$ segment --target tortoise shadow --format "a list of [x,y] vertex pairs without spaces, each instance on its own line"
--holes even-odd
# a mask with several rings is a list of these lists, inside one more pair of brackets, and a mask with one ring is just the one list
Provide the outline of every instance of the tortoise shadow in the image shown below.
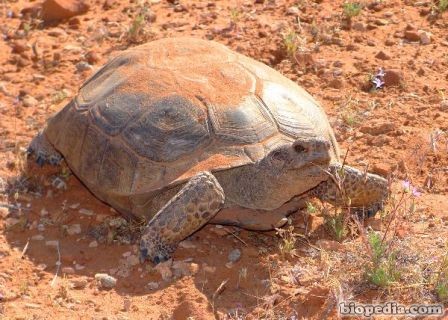
[[[52,282],[56,274],[59,279],[65,278],[69,281],[85,279],[89,290],[98,291],[94,276],[99,273],[106,273],[118,278],[117,284],[112,290],[122,297],[147,296],[149,300],[157,301],[169,292],[180,302],[175,310],[194,309],[198,304],[209,312],[225,312],[237,308],[243,303],[254,307],[260,304],[260,298],[270,294],[270,289],[267,285],[270,276],[269,269],[264,262],[272,251],[276,251],[278,240],[274,232],[253,232],[231,227],[224,229],[208,225],[191,236],[186,243],[176,251],[173,258],[179,269],[171,268],[174,273],[168,281],[163,280],[159,271],[155,270],[151,264],[139,264],[137,256],[137,244],[113,243],[109,244],[98,242],[92,235],[91,231],[104,222],[121,218],[118,213],[92,195],[84,185],[75,177],[71,175],[65,182],[67,188],[57,189],[51,185],[52,179],[59,174],[52,169],[43,170],[39,169],[38,173],[31,170],[36,186],[29,187],[28,192],[20,193],[16,200],[10,199],[11,206],[8,218],[16,219],[20,222],[3,232],[10,247],[22,251],[26,245],[25,259],[33,263],[35,268],[43,274],[41,281]],[[228,253],[237,248],[241,253],[241,259],[234,264],[228,264]],[[317,237],[325,236],[326,233],[321,225],[313,232]],[[226,289],[225,294],[216,296],[217,290],[224,281]],[[318,311],[307,307],[301,311],[307,310],[308,317]],[[193,285],[194,286],[194,298],[189,298]],[[241,275],[249,269],[249,275]],[[60,261],[59,271],[57,265]]]

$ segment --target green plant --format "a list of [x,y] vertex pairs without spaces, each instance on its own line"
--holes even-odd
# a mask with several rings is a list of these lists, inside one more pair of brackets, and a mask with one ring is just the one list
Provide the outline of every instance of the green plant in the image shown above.
[[331,233],[338,242],[342,241],[347,235],[348,234],[346,214],[345,213],[341,211],[342,212],[338,212],[334,215],[329,215],[325,216],[325,222],[327,227]]
[[139,10],[137,14],[133,20],[127,32],[127,40],[132,43],[138,43],[144,41],[147,33],[145,29],[146,21],[149,14],[149,9],[147,5],[141,5]]
[[439,12],[443,12],[447,10],[448,10],[448,0],[439,0],[437,7],[437,8]]
[[299,45],[299,41],[297,33],[294,30],[290,29],[285,33],[283,35],[283,43],[284,43],[287,54],[290,57],[294,57],[294,56],[298,49]]
[[239,21],[240,23],[241,17],[241,11],[237,8],[231,8],[230,11],[230,16],[231,22],[233,25],[237,25]]
[[349,2],[345,2],[343,5],[343,12],[344,16],[348,19],[352,19],[352,18],[357,16],[361,13],[362,7],[359,3]]
[[371,265],[367,267],[367,277],[370,282],[380,287],[386,287],[395,282],[400,278],[400,274],[397,269],[396,256],[395,252],[387,253],[387,246],[383,239],[379,234],[371,231],[368,235],[368,242],[371,252]]
[[282,229],[278,228],[276,229],[276,233],[281,239],[278,246],[281,254],[283,257],[287,256],[291,256],[291,257],[296,255],[296,251],[295,247],[297,240],[297,235],[294,231],[294,226],[290,225],[287,227]]
[[448,251],[442,258],[439,269],[436,276],[434,288],[437,295],[440,301],[445,303],[448,302]]

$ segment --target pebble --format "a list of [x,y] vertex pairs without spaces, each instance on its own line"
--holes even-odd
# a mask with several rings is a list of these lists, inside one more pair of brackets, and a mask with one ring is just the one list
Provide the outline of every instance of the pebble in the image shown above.
[[71,281],[71,287],[74,289],[84,289],[87,285],[87,280],[85,279],[76,279]]
[[55,247],[55,248],[59,246],[59,241],[57,240],[49,240],[45,242],[45,245],[51,247]]
[[43,235],[39,234],[33,236],[32,235],[31,240],[38,241],[43,241],[45,239]]
[[75,272],[74,268],[70,267],[63,267],[61,271],[63,272],[61,273],[70,274],[75,274]]
[[91,216],[94,214],[92,210],[81,208],[78,212],[84,215]]
[[403,79],[403,76],[401,71],[400,70],[390,69],[385,71],[385,75],[383,80],[384,82],[384,86],[388,87],[391,86],[399,86],[401,83]]
[[58,37],[62,36],[67,35],[65,31],[63,29],[59,28],[54,28],[50,30],[49,30],[47,34],[50,36],[54,37]]
[[40,232],[44,232],[45,230],[45,225],[43,224],[38,224],[37,226],[37,230]]
[[81,72],[93,70],[93,66],[88,63],[89,62],[83,61],[79,61],[75,66],[78,72]]
[[192,242],[188,240],[184,240],[179,243],[179,247],[186,249],[192,249],[196,248],[196,245]]
[[96,274],[95,275],[95,280],[97,280],[97,282],[100,288],[106,289],[110,289],[115,287],[116,285],[117,279],[107,274],[103,273],[98,273]]
[[147,282],[146,288],[150,290],[155,290],[159,288],[159,283],[157,282],[149,282],[148,284]]
[[96,51],[91,50],[85,54],[85,57],[87,61],[90,65],[96,64],[100,59],[99,55],[96,52]]
[[390,60],[391,58],[391,56],[387,53],[383,51],[379,51],[375,56],[377,59],[384,60]]
[[448,111],[448,100],[443,100],[440,104],[440,110],[443,111]]
[[228,260],[233,263],[234,263],[240,260],[241,256],[241,251],[239,249],[235,249],[231,251],[228,256]]
[[42,208],[40,212],[40,214],[42,217],[47,216],[49,212],[44,208]]
[[366,31],[366,25],[364,23],[360,22],[357,22],[352,25],[352,29],[353,29],[357,31],[363,32]]
[[78,208],[80,205],[80,203],[75,203],[71,205],[70,204],[69,208],[74,210]]
[[5,225],[7,229],[11,228],[20,223],[20,219],[10,217],[5,220]]
[[65,181],[62,179],[58,177],[55,177],[52,182],[52,186],[59,190],[65,190],[67,189],[67,185]]
[[24,52],[30,49],[27,45],[25,41],[24,41],[18,40],[20,41],[16,41],[11,44],[12,48],[12,53],[14,53],[19,54]]
[[171,268],[173,262],[172,259],[171,259],[164,262],[162,262],[158,264],[154,267],[154,270],[158,271],[164,281],[167,281],[171,279],[173,275]]
[[299,15],[300,11],[298,7],[296,6],[292,6],[290,7],[286,10],[286,13],[289,15]]
[[35,107],[38,103],[37,99],[36,99],[30,95],[25,95],[22,99],[22,103],[24,107]]
[[129,264],[131,266],[135,266],[139,264],[140,262],[139,258],[135,255],[132,255],[127,258],[128,265]]
[[385,122],[383,123],[370,123],[367,125],[362,126],[359,130],[363,133],[367,133],[373,135],[381,135],[386,134],[397,129],[397,126],[392,122]]
[[212,266],[210,266],[204,263],[202,266],[202,268],[205,272],[210,273],[215,273],[216,271],[216,267]]
[[428,32],[421,30],[418,31],[419,35],[419,39],[421,44],[423,45],[427,45],[431,43],[431,34]]
[[88,246],[90,248],[94,248],[98,247],[98,243],[95,239],[94,241],[90,242]]
[[329,240],[321,239],[316,242],[316,245],[321,248],[328,251],[340,251],[344,248],[343,244],[333,240]]
[[81,229],[81,225],[79,224],[75,224],[68,226],[67,231],[67,232],[69,235],[73,235],[80,234],[82,230]]
[[406,30],[404,33],[404,38],[409,41],[415,42],[420,41],[420,37],[418,33],[414,30]]

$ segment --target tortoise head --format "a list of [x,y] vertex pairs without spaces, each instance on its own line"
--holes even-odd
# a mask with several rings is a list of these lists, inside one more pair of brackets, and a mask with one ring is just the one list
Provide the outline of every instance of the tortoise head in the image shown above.
[[[279,146],[270,152],[260,163],[261,166],[269,169],[273,176],[294,175],[300,174],[301,176],[305,176],[317,170],[317,168],[327,168],[331,160],[331,145],[329,141],[322,138],[316,138],[312,139],[297,139],[296,141]],[[311,172],[307,169],[311,169]]]
[[294,197],[310,190],[320,183],[328,178],[326,171],[330,164],[333,152],[330,141],[320,137],[316,138],[298,139],[295,141],[283,144],[270,151],[256,166],[257,181],[253,181],[254,187],[253,193],[263,194],[265,196],[256,199],[257,203],[254,207],[265,209],[273,209],[277,208]]

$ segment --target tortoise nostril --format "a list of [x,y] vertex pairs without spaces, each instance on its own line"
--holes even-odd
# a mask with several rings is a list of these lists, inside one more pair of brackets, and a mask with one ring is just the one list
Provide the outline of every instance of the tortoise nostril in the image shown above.
[[303,146],[299,144],[297,144],[294,146],[294,150],[298,153],[302,153],[306,151],[307,149]]

